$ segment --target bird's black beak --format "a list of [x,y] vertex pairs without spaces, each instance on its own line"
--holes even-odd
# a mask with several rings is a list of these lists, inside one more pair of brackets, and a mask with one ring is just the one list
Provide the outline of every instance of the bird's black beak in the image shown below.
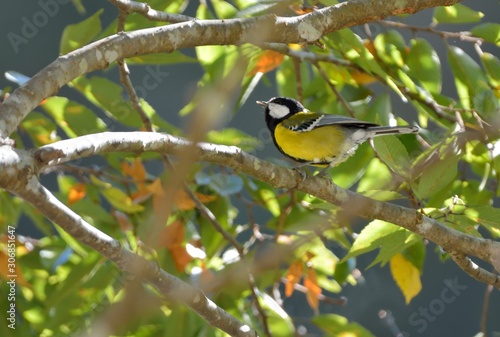
[[268,104],[268,102],[264,101],[256,101],[257,104],[262,106],[262,107],[266,108]]

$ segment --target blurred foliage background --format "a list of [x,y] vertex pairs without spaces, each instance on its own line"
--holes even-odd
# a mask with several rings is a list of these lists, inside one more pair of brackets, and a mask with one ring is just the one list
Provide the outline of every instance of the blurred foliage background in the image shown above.
[[[442,335],[473,336],[482,331],[500,334],[498,291],[488,292],[486,287],[462,272],[439,247],[398,226],[375,220],[368,223],[323,201],[298,191],[275,190],[266,184],[220,166],[197,162],[187,174],[187,185],[215,215],[220,226],[240,243],[243,255],[205,219],[185,192],[176,193],[170,215],[160,218],[169,174],[157,154],[112,154],[59,165],[41,179],[67,205],[95,227],[121,241],[127,248],[157,262],[167,272],[203,288],[215,303],[262,333],[262,316],[266,317],[273,336],[385,336]],[[245,69],[231,98],[220,107],[228,112],[219,127],[206,133],[205,141],[235,146],[281,165],[290,165],[273,147],[262,113],[253,101],[279,95],[299,98],[309,110],[350,116],[381,124],[418,124],[423,128],[421,136],[386,137],[361,146],[351,159],[330,171],[335,183],[370,197],[419,209],[455,229],[476,236],[498,239],[500,232],[499,190],[500,146],[498,140],[500,84],[500,25],[496,16],[500,4],[483,1],[469,2],[334,32],[322,37],[317,46],[291,45],[292,52],[312,52],[318,60],[303,60],[253,46],[211,46],[128,59],[132,82],[142,105],[157,131],[181,136],[205,89],[213,87],[244,64]],[[92,327],[93,322],[126,300],[125,279],[114,265],[78,242],[19,199],[2,191],[0,221],[4,234],[0,246],[1,266],[5,266],[9,225],[16,228],[18,326],[14,332],[1,324],[2,336],[54,336],[78,334]],[[54,1],[50,8],[38,3],[26,8],[14,4],[0,15],[5,47],[0,64],[7,77],[0,84],[5,95],[60,55],[117,32],[117,10],[110,4],[75,1],[62,4]],[[25,119],[15,135],[19,147],[32,148],[72,137],[106,131],[144,130],[144,126],[120,82],[115,63],[110,68],[75,79],[56,96],[47,99]],[[223,336],[184,307],[162,303],[123,323],[123,336]],[[271,13],[290,16],[315,9],[292,2],[221,1],[195,2],[154,0],[147,2],[156,10],[193,15],[200,19],[246,17]],[[276,247],[300,243],[294,253],[283,257],[275,268],[265,269],[262,262],[277,253]],[[163,25],[135,13],[127,16],[125,31]],[[163,222],[157,249],[150,248],[150,226]],[[253,291],[242,267],[247,262],[257,267]],[[257,292],[264,314],[255,311],[255,288]],[[318,1],[317,7],[331,5],[336,1]],[[0,302],[6,308],[8,299],[2,295]],[[37,21],[44,12],[48,22]],[[486,297],[490,302],[484,313]]]

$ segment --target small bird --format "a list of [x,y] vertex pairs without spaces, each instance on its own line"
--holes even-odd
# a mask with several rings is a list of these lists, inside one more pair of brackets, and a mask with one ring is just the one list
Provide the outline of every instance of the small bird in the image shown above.
[[257,101],[256,103],[264,107],[266,124],[271,133],[275,145],[281,153],[299,163],[303,166],[308,165],[323,166],[327,168],[338,165],[354,153],[358,145],[371,138],[388,135],[401,134],[415,134],[419,132],[419,126],[384,126],[347,117],[311,112],[295,99],[286,97],[275,97],[267,101]]

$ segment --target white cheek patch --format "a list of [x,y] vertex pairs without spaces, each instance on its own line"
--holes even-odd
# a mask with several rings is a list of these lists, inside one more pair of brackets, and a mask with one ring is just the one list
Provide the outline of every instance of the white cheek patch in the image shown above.
[[290,112],[289,108],[283,105],[278,104],[274,103],[268,103],[269,113],[273,118],[280,119],[288,115]]

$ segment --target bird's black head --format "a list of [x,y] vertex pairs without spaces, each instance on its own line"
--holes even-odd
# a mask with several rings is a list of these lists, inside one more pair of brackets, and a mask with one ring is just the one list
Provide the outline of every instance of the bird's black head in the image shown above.
[[306,110],[302,104],[296,100],[292,98],[284,97],[275,97],[267,101],[257,101],[257,103],[265,108],[265,117],[267,125],[272,132],[277,124],[295,114],[302,111]]

